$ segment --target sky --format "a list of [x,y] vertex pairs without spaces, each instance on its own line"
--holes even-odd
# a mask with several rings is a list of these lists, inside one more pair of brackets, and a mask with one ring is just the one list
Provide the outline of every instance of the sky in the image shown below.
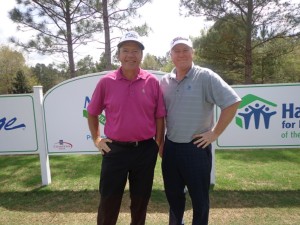
[[[157,56],[165,56],[169,49],[170,42],[175,36],[180,35],[195,37],[199,36],[202,29],[209,29],[209,23],[204,22],[204,19],[199,17],[189,17],[179,16],[179,0],[152,0],[152,3],[149,3],[139,9],[138,13],[142,16],[140,21],[145,22],[151,27],[152,31],[147,37],[143,37],[143,41],[145,46],[144,55],[149,54]],[[0,0],[1,5],[0,10],[0,45],[8,45],[21,52],[21,50],[8,43],[8,38],[12,36],[16,36],[21,39],[30,39],[32,34],[29,32],[17,32],[17,25],[13,23],[8,16],[8,12],[16,5],[15,0]],[[23,53],[26,59],[26,63],[32,66],[38,63],[48,64],[53,62],[56,63],[60,63],[64,61],[55,56],[43,56],[33,53],[29,54]],[[101,50],[93,46],[80,49],[80,54],[76,56],[75,61],[88,55],[91,55],[95,61],[99,61],[102,50]]]

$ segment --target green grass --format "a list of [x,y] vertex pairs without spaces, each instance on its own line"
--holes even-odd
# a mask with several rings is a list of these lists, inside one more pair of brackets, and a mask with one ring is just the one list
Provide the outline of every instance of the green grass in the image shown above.
[[[211,192],[211,203],[210,224],[215,225],[298,225],[300,220],[300,149],[288,149],[284,150],[216,150],[216,183]],[[41,179],[39,159],[38,155],[15,156],[0,156],[0,224],[6,225],[15,224],[29,225],[42,224],[95,224],[99,195],[98,191],[101,155],[82,155],[50,156],[52,183],[48,186],[41,186]],[[152,195],[148,208],[147,225],[163,225],[168,224],[168,206],[163,189],[163,184],[160,165],[161,161],[159,157],[157,164]],[[126,189],[118,222],[121,225],[130,224],[129,198],[128,189]],[[192,214],[191,202],[188,195],[185,216],[186,225],[191,224]]]

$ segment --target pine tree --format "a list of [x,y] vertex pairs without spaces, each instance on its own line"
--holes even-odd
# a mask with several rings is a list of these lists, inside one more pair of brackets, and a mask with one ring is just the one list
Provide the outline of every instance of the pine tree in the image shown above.
[[13,84],[13,88],[12,92],[15,94],[27,93],[31,93],[32,91],[31,87],[30,87],[25,75],[24,74],[21,70],[19,71],[18,71],[15,78],[14,79]]

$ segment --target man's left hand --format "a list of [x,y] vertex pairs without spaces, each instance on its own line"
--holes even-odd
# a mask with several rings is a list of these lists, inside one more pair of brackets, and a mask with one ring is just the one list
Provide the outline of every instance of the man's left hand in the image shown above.
[[197,140],[193,142],[193,143],[197,145],[198,148],[203,147],[201,148],[205,148],[210,144],[215,141],[218,137],[212,130],[199,134],[197,134],[193,136],[193,140],[197,139]]

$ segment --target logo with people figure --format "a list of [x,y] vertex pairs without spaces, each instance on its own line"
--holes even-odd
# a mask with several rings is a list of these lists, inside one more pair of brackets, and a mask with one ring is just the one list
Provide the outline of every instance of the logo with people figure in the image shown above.
[[264,129],[269,129],[270,125],[271,117],[277,113],[277,112],[272,109],[278,105],[272,102],[271,102],[259,97],[252,94],[247,94],[249,95],[244,96],[240,105],[239,108],[235,121],[238,126],[245,129],[248,129],[253,126],[255,129],[266,128]]

